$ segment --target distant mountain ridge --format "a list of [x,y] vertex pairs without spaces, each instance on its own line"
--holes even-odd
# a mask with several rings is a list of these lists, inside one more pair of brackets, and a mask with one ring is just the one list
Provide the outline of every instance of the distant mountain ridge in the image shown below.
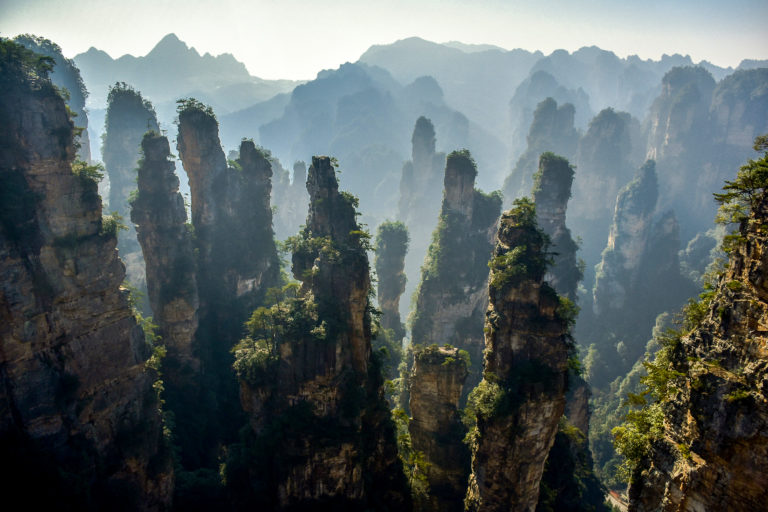
[[76,55],[73,59],[81,72],[90,94],[89,103],[90,108],[103,108],[106,103],[107,89],[117,81],[126,82],[141,91],[143,95],[157,104],[187,96],[195,96],[212,104],[218,111],[225,112],[238,110],[268,99],[280,93],[289,92],[301,82],[286,80],[266,80],[250,75],[244,64],[229,53],[214,56],[209,53],[200,54],[196,49],[188,46],[174,34],[168,34],[145,56],[124,55],[114,60],[105,52],[92,47],[87,52]]

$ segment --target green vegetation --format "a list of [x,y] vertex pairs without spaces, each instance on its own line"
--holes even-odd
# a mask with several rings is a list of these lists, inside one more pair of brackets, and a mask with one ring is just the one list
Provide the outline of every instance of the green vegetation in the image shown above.
[[99,234],[102,236],[116,237],[119,231],[128,229],[127,225],[123,221],[123,217],[116,211],[110,212],[110,214],[102,216],[102,222]]
[[200,112],[216,121],[216,117],[212,107],[205,104],[194,98],[191,97],[177,100],[177,113],[181,115],[194,112]]
[[497,255],[490,261],[489,266],[492,271],[490,285],[492,289],[499,291],[508,286],[514,286],[525,280],[541,281],[550,262],[547,252],[549,238],[538,227],[536,220],[535,205],[526,197],[515,200],[513,209],[503,215],[505,219],[510,219],[502,229],[513,229],[517,231],[514,241],[514,246],[507,251]]
[[32,89],[39,89],[45,86],[52,87],[49,80],[49,73],[53,70],[54,58],[37,54],[21,45],[5,38],[0,38],[0,84],[7,86],[21,86]]
[[240,341],[232,350],[235,358],[233,367],[239,379],[244,381],[254,388],[278,384],[274,380],[276,366],[279,360],[279,348],[282,343],[290,341],[295,343],[299,340],[314,340],[321,341],[326,339],[326,323],[318,320],[316,304],[310,299],[298,296],[298,284],[290,283],[281,288],[271,288],[267,293],[266,302],[271,305],[257,308],[245,325],[249,336]]
[[[757,208],[760,202],[765,196],[765,192],[768,187],[768,134],[757,137],[754,142],[754,151],[763,152],[763,156],[757,160],[750,160],[740,168],[735,180],[726,182],[723,193],[714,194],[716,200],[720,205],[717,222],[723,224],[740,224],[749,218],[749,214]],[[743,239],[738,229],[724,237],[723,246],[725,251],[730,253]]]

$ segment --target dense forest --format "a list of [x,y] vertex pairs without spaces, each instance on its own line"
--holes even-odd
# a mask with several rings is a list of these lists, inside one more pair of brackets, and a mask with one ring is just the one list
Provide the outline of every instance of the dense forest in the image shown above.
[[31,509],[84,510],[615,511],[761,510],[768,499],[768,251],[768,61],[744,61],[736,70],[668,54],[658,61],[622,57],[596,47],[550,53],[438,43],[412,38],[369,48],[357,61],[321,71],[310,81],[262,80],[231,55],[202,55],[170,33],[145,56],[113,58],[97,48],[67,59],[55,41],[28,34],[0,40],[0,300],[0,454],[8,473],[0,482],[4,496]]

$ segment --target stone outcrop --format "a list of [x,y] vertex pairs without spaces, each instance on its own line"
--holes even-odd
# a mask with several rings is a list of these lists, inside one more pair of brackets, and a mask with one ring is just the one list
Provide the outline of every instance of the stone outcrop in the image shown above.
[[179,105],[179,128],[177,146],[184,169],[189,177],[192,221],[195,235],[193,243],[196,255],[199,316],[197,336],[203,373],[202,389],[207,390],[200,402],[200,408],[206,410],[204,427],[199,435],[202,440],[190,447],[188,467],[216,467],[221,444],[237,440],[237,430],[243,422],[236,381],[231,369],[233,359],[230,350],[243,335],[243,324],[263,301],[268,289],[280,284],[280,266],[273,235],[270,201],[272,169],[267,155],[249,140],[242,141],[237,160],[229,167],[218,139],[218,123],[211,109],[193,100],[187,100]]
[[131,204],[131,219],[135,225],[146,265],[146,276],[149,302],[153,312],[153,322],[159,327],[156,332],[167,351],[163,366],[165,408],[174,414],[173,436],[183,463],[188,464],[188,449],[201,443],[197,429],[201,423],[199,406],[202,402],[200,349],[197,337],[199,303],[196,266],[193,249],[191,225],[186,224],[187,216],[183,199],[179,191],[179,180],[175,173],[175,166],[170,156],[170,147],[166,137],[150,131],[144,137],[141,144],[143,156],[138,169],[138,194]]
[[571,186],[573,182],[574,171],[568,160],[551,153],[543,153],[539,160],[539,169],[535,175],[532,195],[536,209],[538,225],[550,239],[550,247],[553,254],[553,264],[546,279],[559,294],[575,301],[578,284],[582,277],[582,273],[578,265],[576,254],[578,247],[571,236],[571,232],[566,225],[566,211],[571,194]]
[[572,348],[568,336],[568,326],[571,321],[561,309],[558,294],[543,280],[547,270],[546,237],[536,224],[534,205],[525,199],[516,202],[516,207],[502,215],[493,259],[489,286],[490,300],[486,317],[485,362],[482,381],[469,397],[476,414],[477,425],[472,432],[472,471],[466,501],[467,509],[481,511],[534,510],[539,500],[539,486],[547,456],[554,441],[559,421],[565,409],[565,392],[567,377],[567,361]]
[[[141,156],[140,147],[143,136],[147,131],[159,131],[155,111],[151,104],[142,97],[141,93],[124,83],[116,83],[109,91],[102,152],[105,167],[109,180],[109,212],[116,212],[124,219],[130,219],[129,198],[136,189],[136,169]],[[122,260],[126,266],[128,281],[143,293],[146,291],[145,270],[143,258],[134,227],[132,225],[118,235],[118,249]],[[139,305],[147,312],[146,305]]]
[[550,97],[539,103],[534,111],[533,118],[527,137],[527,148],[517,161],[514,168],[504,181],[503,190],[506,208],[511,205],[513,200],[528,194],[532,187],[532,178],[538,167],[539,156],[545,152],[552,152],[570,159],[575,155],[579,138],[579,133],[574,127],[574,120],[575,110],[573,104],[565,103],[559,106],[555,100]]
[[434,126],[430,120],[422,116],[416,122],[412,137],[412,158],[403,165],[400,187],[400,197],[398,205],[398,219],[405,224],[411,237],[410,249],[406,257],[405,270],[409,280],[406,290],[406,296],[410,297],[418,281],[419,270],[426,254],[431,234],[435,226],[434,221],[439,215],[441,202],[441,181],[445,164],[445,154],[435,151],[436,143]]
[[235,367],[240,378],[242,405],[249,415],[252,435],[246,443],[246,458],[228,462],[228,481],[249,483],[232,491],[244,497],[251,493],[250,502],[280,509],[313,509],[323,506],[350,509],[393,510],[407,506],[408,498],[395,444],[394,429],[383,394],[380,370],[371,350],[370,281],[364,237],[356,220],[356,198],[339,190],[335,172],[328,157],[314,157],[306,185],[311,200],[305,229],[293,241],[293,274],[302,283],[293,298],[285,298],[264,314],[284,329],[265,331],[253,323],[250,337],[237,346]]
[[596,278],[593,290],[592,331],[579,333],[580,339],[592,339],[596,343],[602,363],[594,367],[600,377],[593,376],[593,382],[607,383],[627,371],[644,352],[647,337],[658,314],[680,307],[695,291],[692,283],[681,275],[678,253],[680,243],[678,226],[674,213],[670,211],[654,216],[658,194],[658,185],[653,161],[648,161],[638,172],[634,180],[621,190],[617,198],[613,222],[609,235],[608,244],[596,269]]
[[171,357],[193,372],[199,371],[200,364],[194,345],[198,321],[197,312],[199,305],[191,231],[186,223],[187,216],[182,196],[179,192],[179,180],[175,173],[175,165],[170,159],[170,146],[166,137],[150,131],[144,137],[141,144],[143,158],[138,169],[138,193],[131,205],[131,219],[135,226],[146,264],[148,296],[154,314],[153,319],[159,327],[159,333]]
[[405,290],[406,278],[404,271],[404,260],[408,249],[409,239],[407,228],[400,222],[384,222],[378,227],[375,245],[376,256],[375,261],[376,274],[378,278],[377,300],[382,314],[381,319],[381,328],[393,330],[395,341],[401,341],[405,335],[405,327],[401,321],[399,309],[400,297]]
[[39,54],[52,58],[54,62],[54,67],[50,75],[51,82],[61,89],[65,89],[68,96],[65,100],[70,109],[75,115],[74,123],[76,127],[75,132],[75,137],[77,153],[77,158],[90,164],[91,157],[90,144],[88,130],[88,117],[85,108],[85,103],[88,93],[79,70],[74,61],[63,56],[61,48],[55,43],[42,37],[27,34],[14,37],[15,42]]
[[86,168],[73,173],[74,129],[64,102],[47,78],[44,68],[31,66],[27,55],[11,42],[1,41],[4,73],[0,80],[0,122],[4,128],[0,135],[0,272],[0,455],[7,468],[3,486],[6,499],[38,509],[107,510],[163,510],[169,505],[173,476],[163,438],[158,401],[152,386],[157,376],[144,364],[152,353],[131,311],[125,290],[120,288],[126,272],[117,255],[115,232],[102,216],[96,181]]
[[582,256],[586,264],[586,285],[591,288],[594,278],[594,266],[599,262],[601,251],[605,248],[615,205],[615,199],[620,189],[632,180],[634,172],[643,161],[646,149],[639,122],[627,113],[607,108],[602,111],[590,121],[588,129],[579,142],[574,162],[578,173],[573,188],[573,198],[569,207],[569,227],[582,238]]
[[[652,511],[726,510],[743,511],[764,509],[768,496],[768,405],[765,384],[768,377],[768,327],[768,286],[765,277],[768,273],[766,225],[768,221],[768,195],[762,187],[755,197],[750,217],[741,224],[739,242],[732,251],[729,265],[717,282],[710,299],[703,299],[701,319],[670,353],[670,367],[680,373],[668,398],[661,403],[663,414],[662,434],[650,445],[650,453],[636,468],[630,488],[630,510],[639,512]],[[763,155],[762,166],[768,163]]]
[[434,345],[416,351],[414,355],[414,365],[411,377],[410,409],[411,415],[409,426],[412,447],[414,451],[423,453],[427,464],[426,475],[430,490],[428,503],[425,508],[434,511],[462,511],[469,473],[470,454],[467,445],[463,442],[466,430],[460,419],[459,403],[464,383],[468,374],[468,361],[462,355],[460,350],[449,346],[441,347]]
[[449,344],[467,351],[471,359],[471,368],[464,396],[479,382],[483,352],[483,319],[487,306],[487,294],[488,266],[501,207],[501,199],[498,193],[485,194],[473,187],[477,171],[474,161],[467,150],[452,152],[447,158],[444,181],[444,197],[439,221],[423,266],[412,321],[412,343],[416,345]]

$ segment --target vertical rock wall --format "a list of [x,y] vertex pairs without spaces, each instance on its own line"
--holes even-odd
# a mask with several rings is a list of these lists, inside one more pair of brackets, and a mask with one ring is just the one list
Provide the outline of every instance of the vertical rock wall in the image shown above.
[[459,414],[459,403],[464,383],[468,374],[468,361],[463,359],[459,349],[451,347],[439,347],[435,345],[416,351],[411,381],[410,406],[411,416],[409,427],[413,451],[423,453],[427,464],[427,479],[430,488],[428,510],[437,511],[462,511],[469,473],[470,454],[464,439],[466,431]]
[[545,236],[537,226],[533,204],[526,199],[517,202],[514,209],[502,215],[491,271],[489,290],[490,300],[486,317],[486,347],[483,380],[469,397],[477,416],[477,428],[472,433],[472,471],[466,502],[468,510],[487,511],[517,510],[533,511],[538,503],[540,482],[547,456],[554,441],[558,423],[564,411],[568,356],[571,349],[567,336],[569,319],[562,316],[557,293],[544,281],[547,265]]
[[[8,500],[43,509],[52,507],[77,510],[162,510],[169,504],[173,478],[168,454],[164,449],[158,403],[153,389],[154,373],[144,365],[151,351],[133,316],[122,283],[126,272],[117,255],[115,233],[103,222],[96,181],[84,173],[73,174],[73,126],[62,99],[40,69],[33,72],[18,62],[4,62],[6,72],[0,80],[0,122],[5,127],[0,138],[0,289],[0,454],[8,470],[4,482]],[[7,50],[2,59],[13,58],[13,43],[1,41]]]

